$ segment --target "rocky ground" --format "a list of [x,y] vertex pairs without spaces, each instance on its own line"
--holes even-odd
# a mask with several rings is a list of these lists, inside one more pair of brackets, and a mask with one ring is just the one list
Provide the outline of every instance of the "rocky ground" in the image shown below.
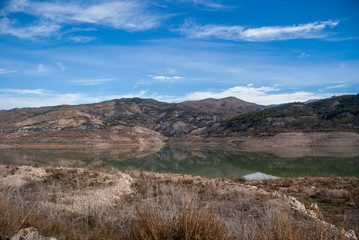
[[197,234],[197,239],[357,239],[354,232],[358,233],[358,204],[359,178],[313,178],[281,179],[262,181],[246,181],[241,178],[232,180],[224,179],[210,179],[180,174],[167,174],[138,171],[121,171],[112,169],[78,168],[43,168],[27,166],[5,166],[0,166],[0,216],[0,237],[13,236],[21,229],[27,227],[35,227],[42,236],[52,236],[58,239],[157,239],[175,239],[182,234]]

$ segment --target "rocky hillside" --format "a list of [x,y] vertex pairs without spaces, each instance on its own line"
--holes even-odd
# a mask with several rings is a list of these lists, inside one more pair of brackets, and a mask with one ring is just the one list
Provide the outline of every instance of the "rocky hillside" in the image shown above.
[[85,142],[94,143],[98,142],[133,143],[143,145],[160,145],[168,138],[180,138],[195,139],[202,141],[209,136],[213,137],[234,136],[256,136],[260,135],[269,136],[284,132],[343,131],[350,131],[357,132],[359,128],[359,95],[347,95],[306,103],[291,103],[269,108],[264,106],[248,103],[232,97],[221,99],[207,99],[199,101],[190,101],[178,104],[161,102],[151,99],[144,99],[136,98],[115,100],[99,103],[73,106],[65,105],[50,107],[16,109],[5,111],[0,111],[0,144],[31,142]]
[[216,100],[214,99],[195,102],[188,102],[180,104],[159,102],[155,100],[149,99],[131,98],[133,99],[125,99],[115,100],[94,104],[80,105],[74,106],[64,105],[52,107],[30,108],[15,109],[7,111],[0,111],[0,131],[4,133],[25,132],[42,132],[62,130],[95,130],[110,129],[116,126],[136,127],[143,127],[153,131],[159,132],[165,136],[169,136],[187,134],[195,130],[230,118],[239,113],[254,111],[265,108],[265,107],[245,102],[235,98],[229,98]]
[[200,111],[209,112],[222,112],[229,116],[234,116],[239,115],[245,113],[259,111],[268,108],[268,107],[247,102],[234,97],[229,97],[221,99],[216,99],[210,98],[202,100],[196,101],[186,101],[180,104],[182,105],[190,107],[199,109]]
[[222,123],[220,127],[216,128],[214,132],[219,133],[230,134],[237,133],[243,135],[273,135],[279,132],[308,131],[336,131],[340,130],[359,131],[359,94],[357,95],[345,95],[311,102],[307,104],[298,102],[286,104],[256,112],[248,113],[240,115]]

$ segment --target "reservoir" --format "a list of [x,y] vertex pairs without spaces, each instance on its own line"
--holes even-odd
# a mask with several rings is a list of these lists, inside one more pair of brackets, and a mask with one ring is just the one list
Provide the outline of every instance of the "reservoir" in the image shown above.
[[359,176],[359,150],[353,149],[298,148],[288,149],[276,149],[265,152],[231,148],[209,147],[167,146],[161,149],[155,150],[121,149],[68,149],[64,148],[48,149],[0,149],[0,164],[62,167],[85,167],[92,166],[98,168],[112,168],[124,170],[134,169],[159,172],[166,172],[214,178],[230,178],[262,175],[266,176],[287,177],[332,176]]

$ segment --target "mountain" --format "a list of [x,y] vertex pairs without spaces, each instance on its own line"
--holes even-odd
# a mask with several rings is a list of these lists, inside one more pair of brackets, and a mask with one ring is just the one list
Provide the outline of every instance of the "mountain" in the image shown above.
[[76,133],[77,135],[81,135],[85,132],[105,130],[122,127],[122,130],[126,132],[125,136],[130,134],[132,127],[141,127],[153,131],[158,132],[168,137],[178,135],[188,134],[198,129],[202,129],[229,118],[244,112],[259,110],[265,107],[245,102],[235,98],[217,99],[209,99],[201,101],[195,101],[178,104],[161,102],[151,99],[131,98],[129,99],[120,99],[93,104],[75,105],[76,106],[65,105],[50,107],[14,109],[0,112],[0,131],[4,133],[14,133],[25,132],[40,133],[44,134],[52,131],[62,131],[60,135],[66,131],[67,135],[71,135],[71,130],[74,136],[77,129],[82,134]]
[[209,112],[222,112],[229,116],[234,116],[239,115],[245,113],[259,111],[268,108],[268,107],[247,102],[234,97],[226,97],[228,98],[216,99],[210,98],[202,100],[196,101],[186,101],[179,104],[190,107],[199,109],[200,111]]
[[235,117],[223,122],[219,128],[214,132],[226,134],[231,133],[249,135],[272,135],[279,132],[298,131],[333,131],[342,130],[359,131],[359,94],[357,95],[346,95],[319,100],[308,103],[302,103],[296,102],[265,109],[261,111],[243,114]]
[[245,102],[235,98],[209,99],[179,103],[165,103],[150,99],[133,98],[125,99],[118,99],[94,104],[72,105],[65,105],[50,107],[14,109],[0,112],[0,144],[17,143],[80,143],[101,144],[106,143],[117,148],[133,144],[152,146],[163,144],[166,139],[172,138],[175,143],[179,138],[192,139],[197,142],[206,137],[274,135],[282,132],[305,131],[309,132],[318,131],[359,131],[359,95],[346,95],[317,101],[305,104],[297,102],[285,104],[270,108]]

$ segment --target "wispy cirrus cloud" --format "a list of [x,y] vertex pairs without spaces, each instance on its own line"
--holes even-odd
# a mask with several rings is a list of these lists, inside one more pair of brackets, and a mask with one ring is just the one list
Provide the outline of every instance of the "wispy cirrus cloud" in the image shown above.
[[105,78],[107,79],[101,78],[103,79],[87,79],[75,80],[71,82],[76,85],[91,86],[104,84],[104,83],[115,80],[116,79],[109,78]]
[[35,68],[31,70],[26,73],[37,75],[45,75],[50,74],[53,70],[51,66],[43,64],[44,63],[40,63],[35,66],[37,67],[33,67]]
[[94,37],[86,36],[71,36],[73,37],[69,37],[68,39],[74,42],[79,43],[85,43],[90,42],[98,38]]
[[305,58],[310,56],[308,53],[304,52],[302,52],[299,56],[298,54],[298,58]]
[[344,88],[348,86],[345,84],[336,84],[338,85],[329,86],[324,89],[331,89]]
[[0,92],[5,93],[11,94],[24,95],[29,95],[27,94],[36,95],[46,95],[46,91],[43,89],[15,89],[7,88],[5,89],[0,89]]
[[124,30],[133,31],[145,30],[150,29],[158,25],[161,17],[151,14],[146,11],[147,6],[145,1],[125,1],[105,1],[90,5],[70,3],[65,4],[61,4],[58,2],[34,2],[27,8],[30,12],[32,10],[34,15],[51,20],[55,22],[66,23],[91,23],[97,25],[102,25]]
[[231,9],[234,7],[229,5],[223,4],[221,2],[212,0],[171,0],[174,1],[178,2],[181,4],[187,3],[192,4],[196,7],[197,7],[203,10],[213,11],[222,10],[226,10]]
[[[129,31],[139,31],[148,30],[157,27],[160,23],[162,19],[166,18],[165,15],[156,14],[148,12],[148,3],[145,1],[128,1],[122,0],[116,1],[82,2],[37,1],[23,0],[11,0],[5,10],[1,11],[2,18],[0,18],[0,34],[12,35],[21,38],[27,38],[48,37],[60,32],[64,26],[72,24],[90,24],[94,26],[102,26]],[[37,18],[32,23],[20,24],[17,20],[10,17],[10,13],[25,13]],[[78,37],[73,39],[74,41],[83,40],[83,35],[82,38]]]
[[16,20],[10,20],[9,18],[5,17],[1,19],[0,20],[0,34],[5,35],[11,35],[20,38],[25,39],[41,37],[47,37],[55,34],[59,31],[61,27],[59,24],[47,21],[42,21],[35,22],[30,25],[26,26],[18,26],[18,24]]
[[62,71],[65,71],[67,69],[67,65],[66,67],[62,62],[55,62],[56,66]]
[[323,31],[327,28],[333,28],[339,24],[339,20],[335,21],[330,20],[326,21],[318,21],[310,23],[288,26],[270,26],[255,28],[249,28],[238,25],[231,26],[221,25],[199,25],[190,19],[187,19],[183,25],[176,31],[178,31],[190,38],[196,38],[200,39],[211,38],[239,41],[267,41],[282,40],[297,39],[320,38],[326,37],[328,35]]
[[17,71],[12,70],[8,70],[4,68],[0,68],[0,75],[3,74],[12,73]]
[[156,76],[148,75],[151,77],[155,80],[170,81],[176,81],[184,79],[184,77],[178,76],[166,76],[162,75]]

